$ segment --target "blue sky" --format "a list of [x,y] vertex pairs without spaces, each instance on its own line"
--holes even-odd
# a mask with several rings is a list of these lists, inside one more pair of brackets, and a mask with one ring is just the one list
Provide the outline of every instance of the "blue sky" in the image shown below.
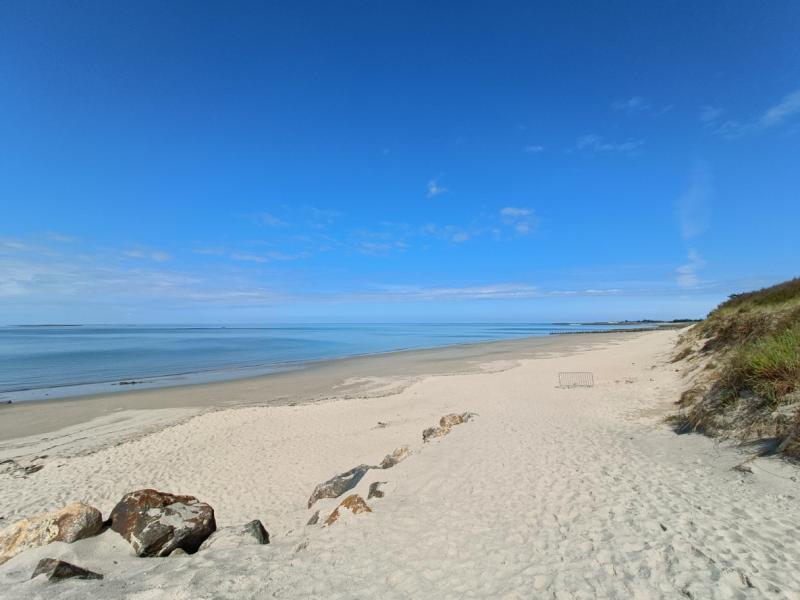
[[567,320],[700,317],[729,294],[796,276],[800,245],[800,6],[797,2],[643,3],[423,2],[214,3],[10,1],[0,4],[0,322],[189,322]]

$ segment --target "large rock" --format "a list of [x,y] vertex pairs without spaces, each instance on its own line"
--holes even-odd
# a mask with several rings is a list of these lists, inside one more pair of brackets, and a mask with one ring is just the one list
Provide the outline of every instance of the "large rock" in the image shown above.
[[41,514],[28,519],[24,519],[15,523],[0,533],[0,564],[4,563],[17,554],[29,548],[41,546],[57,541],[69,543],[97,534],[102,527],[103,523],[101,514],[96,508],[76,501],[60,510]]
[[87,579],[103,579],[103,575],[58,559],[44,558],[39,561],[30,579],[32,579],[44,573],[49,581],[59,581],[70,578]]
[[178,547],[189,553],[195,553],[200,546],[216,529],[213,507],[199,501],[193,496],[168,494],[151,489],[143,489],[125,495],[112,511],[110,519],[112,529],[117,532],[131,544],[138,556],[167,556]]
[[260,520],[254,520],[244,525],[224,527],[217,530],[203,542],[199,549],[201,551],[213,547],[216,549],[224,549],[238,547],[244,545],[261,545],[270,543],[269,535]]
[[391,454],[387,454],[381,462],[379,466],[383,469],[387,469],[392,467],[401,462],[411,454],[411,449],[407,446],[401,446],[394,450]]
[[372,511],[362,497],[357,494],[352,494],[343,500],[340,504],[329,516],[324,523],[323,526],[329,526],[336,522],[340,518],[342,510],[348,510],[354,514],[358,514]]
[[344,473],[337,475],[329,480],[316,486],[308,502],[308,508],[311,508],[316,501],[322,498],[336,498],[355,487],[372,466],[362,464]]

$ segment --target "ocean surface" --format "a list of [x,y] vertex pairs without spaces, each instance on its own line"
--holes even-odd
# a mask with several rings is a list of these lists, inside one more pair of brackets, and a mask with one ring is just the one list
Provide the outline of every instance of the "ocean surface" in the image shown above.
[[0,326],[0,401],[17,401],[61,397],[246,377],[299,368],[313,361],[407,349],[436,347],[471,342],[511,339],[572,331],[603,331],[620,325],[527,324],[325,324],[321,325],[264,326]]

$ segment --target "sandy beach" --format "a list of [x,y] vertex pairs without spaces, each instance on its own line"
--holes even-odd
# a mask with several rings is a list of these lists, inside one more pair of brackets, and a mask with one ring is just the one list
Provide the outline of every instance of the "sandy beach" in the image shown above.
[[[52,583],[29,577],[39,558],[63,558],[104,575],[103,581],[68,581],[57,584],[59,598],[469,598],[800,598],[800,574],[794,566],[800,558],[798,472],[792,464],[770,457],[749,462],[750,473],[732,469],[748,457],[747,450],[696,435],[677,435],[663,422],[684,386],[683,375],[671,362],[678,331],[563,336],[392,354],[328,362],[307,370],[247,380],[52,402],[23,403],[0,408],[0,462],[0,502],[0,526],[80,500],[96,506],[106,517],[125,493],[142,488],[192,495],[213,506],[220,527],[261,519],[270,535],[271,544],[203,550],[193,555],[140,559],[114,530],[70,544],[58,542],[21,553],[0,567],[0,598],[53,598]],[[375,465],[396,448],[407,445],[412,455],[389,470],[370,469],[353,491],[367,499],[370,484],[380,480],[385,496],[367,500],[371,512],[345,516],[326,528],[320,524],[342,499],[321,499],[310,510],[306,504],[315,485],[360,464]],[[448,413],[475,413],[473,419],[424,444],[421,433]],[[559,371],[592,371],[594,387],[559,388]],[[305,524],[317,509],[322,517],[317,525]]]

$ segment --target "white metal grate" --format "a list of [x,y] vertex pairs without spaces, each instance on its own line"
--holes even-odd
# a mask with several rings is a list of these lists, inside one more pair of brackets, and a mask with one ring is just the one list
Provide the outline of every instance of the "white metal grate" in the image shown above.
[[565,388],[580,387],[594,387],[593,372],[559,372],[558,376],[559,382],[559,387]]

